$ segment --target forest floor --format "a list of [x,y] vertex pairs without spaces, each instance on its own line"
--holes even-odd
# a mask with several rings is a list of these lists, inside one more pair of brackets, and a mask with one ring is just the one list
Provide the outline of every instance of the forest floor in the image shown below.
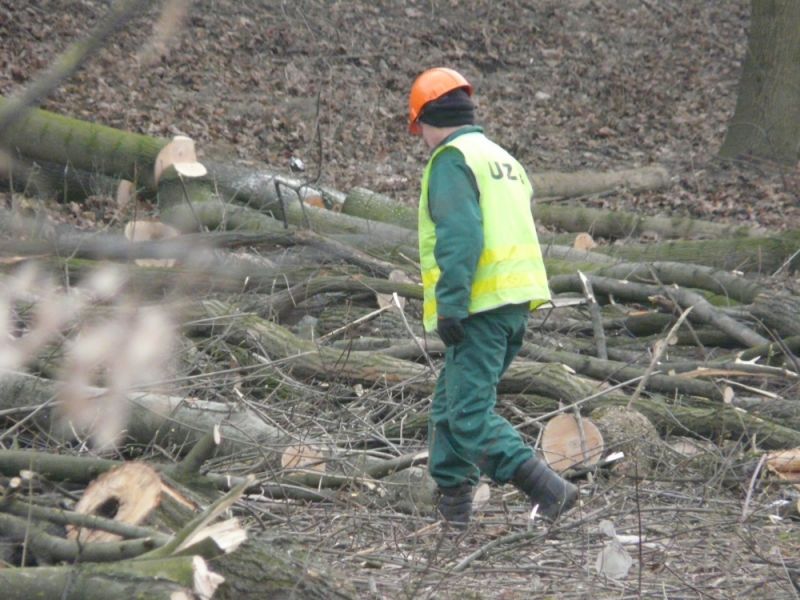
[[[622,193],[587,201],[611,209],[632,208],[649,214],[682,215],[783,229],[798,226],[799,172],[764,164],[755,169],[715,158],[734,108],[749,15],[747,0],[685,1],[602,0],[544,1],[438,0],[329,2],[325,1],[195,0],[182,27],[158,26],[155,8],[136,19],[78,73],[43,102],[43,107],[75,117],[154,136],[190,135],[203,153],[218,153],[287,170],[292,156],[305,162],[308,177],[342,191],[362,186],[410,203],[417,201],[419,176],[427,154],[421,142],[407,134],[407,92],[412,81],[423,68],[446,64],[461,70],[475,87],[479,119],[489,135],[512,151],[529,170],[621,169],[657,163],[668,167],[673,183],[668,189],[636,195]],[[0,94],[12,94],[92,25],[108,3],[103,0],[0,0]]]
[[[427,150],[407,132],[407,92],[415,76],[426,67],[445,65],[459,69],[473,83],[480,121],[488,135],[509,149],[531,171],[613,170],[661,163],[672,176],[669,188],[643,193],[622,192],[583,200],[596,207],[763,226],[776,230],[800,228],[800,172],[771,165],[748,166],[715,158],[736,101],[737,83],[746,46],[749,5],[748,0],[470,0],[353,0],[195,0],[178,28],[159,27],[155,2],[41,105],[66,115],[153,136],[189,135],[202,152],[287,170],[292,157],[303,160],[310,180],[344,191],[359,185],[414,204]],[[307,541],[331,573],[345,574],[364,598],[749,598],[800,598],[800,585],[784,561],[798,558],[798,527],[772,518],[776,490],[755,486],[741,475],[742,448],[731,442],[691,459],[665,450],[649,477],[602,476],[583,483],[583,506],[548,533],[538,525],[526,530],[526,509],[510,488],[502,488],[468,533],[456,538],[439,535],[426,518],[338,505],[298,507],[270,522],[271,531]],[[84,35],[108,6],[106,0],[0,0],[0,95],[15,94],[63,50]],[[632,550],[634,567],[618,581],[597,573],[596,558],[606,542],[596,523],[610,519],[620,534],[645,536],[647,543]],[[109,198],[98,194],[87,206],[46,204],[48,218],[84,227],[119,227],[131,217],[119,211]],[[151,43],[163,32],[163,44]]]

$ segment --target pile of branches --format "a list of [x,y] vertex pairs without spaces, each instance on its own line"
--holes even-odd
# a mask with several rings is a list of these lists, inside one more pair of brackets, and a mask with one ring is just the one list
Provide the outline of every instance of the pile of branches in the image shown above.
[[[99,184],[116,189],[116,201],[136,210],[153,206],[153,213],[101,232],[69,230],[10,212],[3,220],[4,323],[0,412],[6,421],[1,442],[0,534],[12,548],[4,559],[23,586],[42,586],[41,598],[67,588],[74,598],[126,578],[153,589],[149,597],[210,597],[216,592],[186,577],[186,564],[213,582],[232,575],[219,594],[300,585],[309,597],[348,597],[350,586],[307,569],[304,549],[289,552],[262,536],[240,549],[243,533],[233,526],[235,543],[218,542],[204,530],[238,500],[330,504],[344,501],[375,510],[387,508],[432,522],[433,485],[424,469],[425,410],[434,386],[444,345],[423,332],[414,210],[366,189],[334,190],[297,176],[227,161],[198,160],[185,140],[161,141],[35,110],[8,131],[18,162],[27,190],[88,189]],[[647,450],[629,444],[648,435],[627,427],[637,413],[664,439],[680,435],[746,451],[749,468],[741,474],[750,492],[771,451],[800,448],[800,411],[796,406],[800,300],[791,287],[799,232],[775,233],[682,219],[649,218],[585,208],[575,196],[667,184],[661,168],[618,173],[539,174],[532,178],[542,194],[533,207],[555,298],[533,314],[523,350],[499,385],[499,409],[531,438],[556,414],[600,415],[602,410],[624,411],[616,426],[605,425],[606,451],[626,450],[626,462],[645,472],[658,443],[649,438]],[[136,523],[117,524],[123,502],[118,494],[105,497],[84,515],[77,510],[82,489],[100,473],[114,473],[133,460],[150,465],[157,499]],[[217,576],[197,560],[251,553]],[[98,542],[80,538],[80,528],[111,533],[130,541]],[[273,579],[241,568],[247,562],[276,565]],[[602,467],[578,464],[567,475],[581,480]],[[121,485],[128,490],[144,485],[136,478]],[[182,561],[171,575],[164,564]]]

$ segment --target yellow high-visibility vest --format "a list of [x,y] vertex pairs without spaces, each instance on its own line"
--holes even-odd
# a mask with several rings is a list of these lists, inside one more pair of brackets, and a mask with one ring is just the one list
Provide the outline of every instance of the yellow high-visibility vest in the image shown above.
[[484,244],[473,281],[468,310],[470,314],[486,311],[503,305],[530,302],[532,309],[549,300],[551,296],[530,205],[533,191],[523,167],[506,151],[479,132],[470,132],[458,136],[434,150],[422,176],[419,209],[419,239],[421,271],[424,295],[423,320],[426,331],[435,331],[437,322],[436,284],[441,274],[435,258],[436,230],[428,206],[428,185],[432,163],[439,152],[448,147],[454,147],[460,150],[473,174],[480,192],[480,206],[483,222]]

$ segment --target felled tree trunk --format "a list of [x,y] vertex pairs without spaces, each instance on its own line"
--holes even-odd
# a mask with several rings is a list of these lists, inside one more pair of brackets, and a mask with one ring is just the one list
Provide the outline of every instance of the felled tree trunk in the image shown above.
[[[160,149],[167,144],[168,140],[149,137],[63,116],[40,109],[32,109],[21,119],[11,125],[4,134],[4,142],[26,158],[44,160],[63,165],[67,165],[90,172],[100,172],[109,176],[134,180],[143,185],[153,187],[153,164]],[[9,101],[4,98],[0,98],[0,109]]]
[[794,270],[800,265],[800,256],[795,254],[800,243],[800,231],[788,231],[767,237],[756,238],[684,241],[675,241],[652,244],[632,244],[597,247],[594,251],[630,261],[669,261],[700,264],[727,270],[735,270],[751,273],[770,275],[782,267]]
[[652,217],[631,212],[615,210],[603,210],[580,206],[549,203],[536,203],[533,210],[535,220],[537,225],[575,233],[587,232],[596,237],[619,239],[635,239],[644,235],[649,235],[659,239],[710,239],[752,237],[762,237],[768,233],[758,228],[723,224],[683,217]]
[[226,580],[217,591],[214,600],[259,600],[265,599],[344,600],[356,597],[353,587],[340,577],[334,577],[322,570],[312,558],[308,550],[284,538],[270,538],[265,536],[250,539],[233,554],[225,556],[214,563],[214,568],[225,576]]
[[[211,431],[216,425],[220,427],[223,441],[218,450],[220,454],[240,452],[253,444],[261,441],[264,453],[273,456],[275,466],[280,465],[281,446],[289,445],[292,441],[286,434],[272,427],[248,410],[235,410],[228,403],[199,401],[182,397],[148,393],[134,393],[129,396],[131,411],[126,430],[127,439],[145,444],[155,441],[161,444],[188,449],[194,446],[205,432]],[[56,382],[27,375],[8,375],[0,379],[0,404],[4,409],[46,402],[48,398],[56,397],[58,390]],[[48,410],[40,410],[36,418],[40,426],[55,433],[60,431],[55,422],[55,415]],[[97,388],[88,388],[85,393],[102,396],[104,390]],[[72,434],[68,429],[62,434],[69,438]]]
[[[534,189],[535,198],[556,198],[580,196],[606,192],[621,188],[637,191],[662,188],[668,185],[669,177],[665,169],[659,166],[651,166],[613,172],[581,171],[568,173],[562,172],[548,172],[530,173],[529,177]],[[396,224],[405,227],[415,229],[417,225],[416,210],[412,207],[400,204],[383,195],[364,188],[355,188],[347,194],[341,207],[342,212],[367,219]],[[628,228],[623,224],[616,229],[623,232]],[[632,235],[629,230],[625,235]]]
[[[171,189],[163,204],[162,219],[184,232],[207,229],[225,229],[250,232],[280,232],[285,227],[279,220],[251,208],[225,202],[219,198],[213,190],[195,182],[191,187],[190,204],[186,202],[182,189]],[[312,206],[301,207],[299,202],[287,203],[286,215],[290,226],[310,226],[314,231],[345,236],[354,247],[367,251],[377,246],[389,253],[396,250],[414,256],[416,252],[416,233],[402,228],[377,222],[371,222]]]
[[[590,266],[588,270],[594,275],[641,283],[652,283],[655,277],[663,285],[677,285],[685,288],[705,290],[724,298],[747,304],[752,303],[765,284],[761,281],[730,272],[692,263],[667,262],[635,263],[626,262],[605,266]],[[575,275],[550,277],[551,290],[570,282],[574,288]]]
[[[766,235],[766,231],[754,227],[733,226],[688,218],[651,217],[624,211],[602,210],[573,205],[567,206],[550,203],[534,203],[532,210],[537,225],[569,232],[590,232],[593,236],[618,239],[635,238],[643,234],[652,234],[661,239],[724,238],[757,237]],[[411,229],[417,229],[417,207],[400,203],[385,195],[363,188],[355,187],[347,195],[341,208],[344,213],[363,218],[393,224]],[[577,182],[581,174],[535,174],[531,179],[563,176]]]
[[634,191],[658,189],[665,187],[669,184],[669,175],[664,167],[657,165],[611,172],[601,172],[586,170],[567,173],[557,172],[548,172],[530,173],[529,177],[537,198],[567,197],[582,196],[607,192],[622,188]]
[[[685,309],[692,308],[693,312],[690,318],[699,322],[712,325],[747,347],[759,345],[769,342],[765,338],[743,323],[716,309],[698,293],[682,288],[639,284],[591,275],[591,281],[597,292],[612,295],[616,297],[643,302],[649,302],[652,297],[662,296],[672,303]],[[579,283],[576,277],[570,278],[562,277],[559,281],[561,289],[569,285],[574,291]]]
[[760,294],[756,297],[751,310],[754,316],[760,319],[763,323],[783,336],[787,337],[800,335],[800,301],[797,297],[782,293],[765,292]]
[[[429,370],[424,366],[371,352],[351,352],[344,356],[341,351],[328,348],[318,348],[312,343],[298,338],[279,326],[255,317],[247,317],[242,322],[226,329],[226,334],[243,344],[265,349],[273,359],[280,358],[292,359],[290,364],[298,375],[328,378],[340,378],[372,384],[392,384],[404,382],[407,389],[428,393],[432,392],[434,383]],[[685,407],[670,405],[663,401],[638,399],[633,407],[667,426],[680,427],[682,417],[676,415],[685,415],[687,429],[702,433],[728,431],[741,436],[756,435],[765,448],[781,448],[800,443],[800,432],[739,411],[719,401],[721,394],[714,384],[675,377],[659,376],[652,385],[663,385],[671,394],[679,388],[685,393],[700,393],[718,401],[697,401],[699,406]],[[591,383],[570,373],[562,364],[547,365],[520,361],[512,364],[499,386],[500,392],[533,392],[568,402],[580,400],[594,392]],[[218,303],[207,303],[210,315],[223,315],[229,309]],[[610,361],[602,361],[609,367],[598,374],[603,378],[619,365],[610,366]],[[634,377],[642,375],[642,369],[634,369],[624,374]],[[584,361],[593,364],[589,356]]]
[[[569,208],[538,206],[533,210],[535,219],[539,210],[555,219],[558,214],[574,214],[579,223],[587,229],[602,217],[604,232],[613,237],[624,237],[652,229],[666,237],[696,234],[716,239],[674,241],[649,244],[631,244],[596,247],[593,252],[571,252],[569,261],[584,261],[590,265],[593,261],[591,255],[600,253],[630,261],[653,262],[651,261],[693,263],[722,269],[771,274],[791,258],[788,268],[795,268],[800,262],[800,258],[794,255],[800,241],[800,232],[789,232],[768,236],[757,230],[721,226],[689,219],[677,222],[669,219],[647,218],[621,213]],[[347,195],[343,207],[345,213],[372,220],[382,220],[412,229],[416,228],[416,210],[412,207],[402,207],[386,196],[360,188],[356,188]]]
[[111,598],[146,598],[156,600],[191,600],[196,597],[194,593],[194,576],[201,568],[192,557],[177,557],[168,559],[114,562],[110,564],[87,563],[76,565],[3,569],[0,578],[4,600],[29,600],[33,598],[44,600],[107,600]]

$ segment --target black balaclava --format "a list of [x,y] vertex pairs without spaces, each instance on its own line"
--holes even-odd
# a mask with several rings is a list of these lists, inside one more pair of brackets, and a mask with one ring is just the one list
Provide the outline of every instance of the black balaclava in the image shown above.
[[443,128],[464,125],[470,125],[475,123],[474,104],[465,89],[459,88],[425,105],[419,118],[420,122],[433,126]]

